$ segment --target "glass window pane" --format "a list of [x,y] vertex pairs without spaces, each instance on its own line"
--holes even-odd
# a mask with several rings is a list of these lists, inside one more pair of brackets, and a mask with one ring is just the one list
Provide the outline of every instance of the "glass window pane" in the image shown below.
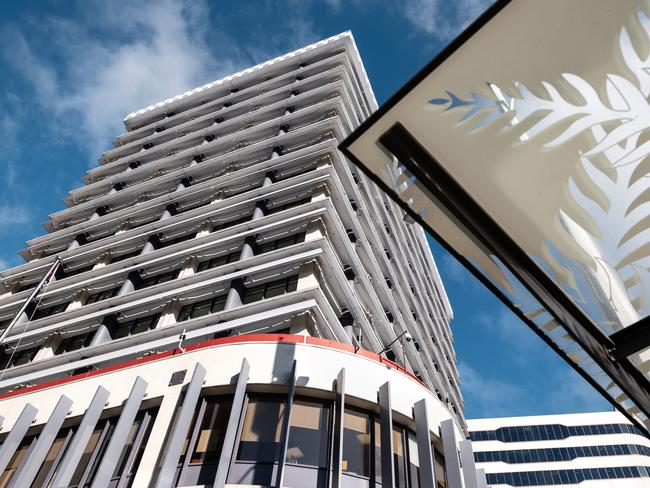
[[42,464],[32,485],[35,487],[40,487],[45,485],[46,478],[56,459],[70,432],[69,428],[61,430],[58,434],[48,452]]
[[370,450],[370,416],[366,414],[346,409],[344,413],[343,449],[342,458],[342,470],[348,472],[368,477],[370,476],[370,461],[371,457]]
[[382,476],[381,468],[381,443],[380,424],[378,420],[375,420],[374,425],[374,452],[375,460],[374,467],[375,465],[374,473],[376,483],[381,483],[381,474]]
[[245,296],[243,302],[245,304],[252,303],[260,300],[264,297],[264,293],[265,285],[260,285],[254,287],[248,288],[245,293]]
[[277,461],[280,438],[285,404],[278,401],[272,401],[256,399],[251,399],[248,403],[237,456],[238,460],[262,462],[273,462]]
[[93,432],[88,442],[78,463],[74,474],[71,480],[71,485],[77,485],[81,479],[87,467],[93,453],[100,439],[102,431],[107,421],[100,421],[98,425]]
[[217,462],[223,445],[224,437],[228,422],[232,403],[230,400],[224,400],[206,399],[206,408],[202,420],[195,447],[190,460],[191,463],[202,463]]
[[123,471],[130,452],[133,446],[137,434],[142,425],[143,419],[143,415],[141,412],[136,418],[130,430],[126,441],[118,458],[118,461],[116,465],[116,468],[113,474],[113,478],[118,477]]
[[195,318],[210,314],[211,300],[207,300],[205,301],[199,302],[194,305],[191,315],[191,318]]
[[20,445],[12,457],[4,471],[0,476],[0,488],[4,488],[8,486],[11,479],[25,458],[33,441],[35,441],[35,437],[31,435],[24,438]]
[[393,427],[392,436],[393,434],[393,452],[395,475],[395,488],[407,488],[406,479],[406,473],[403,432],[403,429],[397,427]]
[[268,284],[265,291],[264,298],[270,298],[281,295],[285,293],[286,285],[285,280],[281,280],[273,282]]
[[286,462],[321,467],[327,467],[329,411],[329,407],[316,403],[297,401],[293,405],[291,415],[291,423]]
[[414,434],[409,431],[407,438],[409,464],[410,484],[411,488],[420,488],[420,465],[416,438]]
[[220,311],[224,310],[227,297],[227,295],[222,295],[215,298],[212,303],[211,310],[212,313],[220,312]]

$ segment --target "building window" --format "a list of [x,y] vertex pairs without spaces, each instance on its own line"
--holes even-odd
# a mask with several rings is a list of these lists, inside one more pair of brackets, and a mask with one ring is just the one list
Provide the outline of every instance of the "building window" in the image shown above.
[[220,399],[213,397],[208,397],[203,400],[204,405],[199,410],[198,416],[195,420],[195,426],[193,430],[197,430],[197,420],[198,422],[198,431],[194,434],[195,443],[190,448],[191,455],[188,461],[192,464],[215,463],[218,461],[223,445],[225,432],[227,427],[232,404],[231,400]]
[[177,278],[180,270],[173,270],[168,272],[162,273],[156,275],[150,276],[141,280],[139,284],[138,289],[140,289],[160,284],[171,281]]
[[219,231],[239,224],[250,221],[252,217],[252,213],[243,217],[231,220],[223,223],[215,224],[212,227],[211,232]]
[[330,408],[324,404],[307,401],[297,400],[292,404],[291,419],[286,460],[286,462],[322,468],[327,468]]
[[556,470],[524,472],[490,473],[486,475],[488,484],[505,484],[513,486],[565,485],[570,484],[578,484],[586,480],[620,479],[631,478],[649,477],[650,473],[647,467],[641,466],[628,466],[624,467],[594,468],[566,470]]
[[[128,486],[130,479],[137,468],[157,410],[153,409],[139,412],[131,428],[127,440],[119,457],[116,469],[109,486]],[[91,486],[109,441],[119,418],[119,415],[100,420],[92,434],[75,469],[69,488],[86,488]],[[36,487],[49,486],[60,466],[63,455],[70,442],[78,425],[61,429],[58,433],[37,473],[34,481],[31,486]],[[23,440],[0,476],[0,488],[4,488],[9,486],[17,470],[25,459],[38,437],[38,433],[26,435]]]
[[28,435],[23,440],[15,452],[4,471],[0,476],[0,488],[8,487],[12,478],[26,457],[30,449],[32,443],[36,441],[36,436],[32,435]]
[[0,369],[4,370],[4,369],[12,367],[19,366],[32,362],[37,353],[40,349],[40,346],[34,347],[13,352],[5,350],[0,355]]
[[303,242],[305,239],[305,231],[300,233],[296,234],[260,244],[257,249],[259,254],[263,253],[268,252],[290,246],[299,243]]
[[121,284],[113,288],[108,289],[89,295],[85,303],[86,305],[94,303],[110,298],[115,297],[121,288]]
[[173,238],[168,239],[162,242],[161,243],[160,248],[164,248],[167,247],[183,242],[193,239],[196,235],[196,232],[190,232],[190,233],[180,236]]
[[154,328],[159,318],[159,314],[155,314],[149,316],[137,318],[127,322],[117,324],[117,325],[111,334],[112,339],[118,339],[148,331]]
[[90,270],[94,267],[95,263],[81,267],[73,269],[66,268],[62,270],[61,274],[57,273],[57,279],[61,280],[71,276],[74,276]]
[[287,203],[275,205],[267,211],[266,215],[270,215],[299,206],[306,204],[311,202],[311,197],[305,197],[307,198],[298,199]]
[[371,455],[371,431],[372,417],[368,414],[352,410],[345,409],[344,414],[343,448],[342,459],[342,471],[366,477],[370,477]]
[[138,256],[141,252],[141,248],[139,248],[139,249],[116,256],[111,257],[111,264],[117,262],[125,260],[132,257]]
[[60,343],[55,352],[55,355],[63,354],[64,353],[73,351],[78,350],[89,345],[94,334],[95,333],[89,333],[68,337],[63,339]]
[[410,488],[421,488],[419,454],[417,446],[417,442],[415,434],[408,430],[407,435],[408,459],[408,466],[410,482]]
[[44,308],[40,308],[35,311],[30,320],[36,320],[45,317],[64,312],[69,304],[71,302],[66,302],[58,304],[48,307]]
[[393,457],[394,465],[395,487],[398,488],[408,488],[407,482],[405,446],[404,431],[401,427],[393,426],[392,432],[393,440]]
[[[62,429],[59,431],[48,452],[31,486],[36,487],[44,487],[49,485],[54,475],[54,470],[60,454],[62,455],[65,449],[72,438],[75,430],[71,427]],[[1,482],[0,486],[3,486]]]
[[230,263],[238,261],[242,250],[237,250],[227,254],[223,254],[219,256],[203,261],[198,264],[197,271],[198,272],[224,265]]
[[269,282],[255,286],[246,289],[242,302],[246,304],[252,303],[266,298],[270,298],[291,292],[296,291],[297,287],[298,275],[294,275],[289,277]]
[[278,400],[259,399],[251,398],[247,406],[237,454],[237,461],[253,461],[261,463],[272,463],[278,460],[283,416],[286,404]]
[[440,438],[434,435],[434,439],[432,445],[432,452],[434,456],[434,467],[435,477],[437,488],[447,488],[446,467],[442,443]]
[[[111,487],[118,483],[126,485],[126,481],[131,478],[139,463],[156,415],[156,410],[146,410],[138,413],[129,433],[127,440],[119,456],[116,469],[111,479]],[[88,442],[71,480],[70,488],[86,488],[90,486],[95,477],[104,452],[109,442],[118,420],[120,416],[116,416],[99,421]],[[131,452],[135,449],[135,456],[131,457]]]
[[179,312],[178,321],[183,321],[207,315],[211,313],[215,313],[224,310],[227,297],[227,295],[219,295],[212,298],[183,306]]
[[556,424],[548,424],[546,425],[520,426],[514,427],[504,427],[491,431],[475,431],[470,433],[470,437],[472,441],[476,441],[499,440],[503,442],[517,442],[547,440],[558,440],[565,439],[571,436],[617,434],[621,433],[636,434],[646,436],[636,426],[629,424],[610,424],[575,426],[567,426]]
[[26,290],[30,289],[34,287],[39,283],[37,282],[30,282],[28,283],[23,283],[19,286],[15,288],[14,293],[19,293]]

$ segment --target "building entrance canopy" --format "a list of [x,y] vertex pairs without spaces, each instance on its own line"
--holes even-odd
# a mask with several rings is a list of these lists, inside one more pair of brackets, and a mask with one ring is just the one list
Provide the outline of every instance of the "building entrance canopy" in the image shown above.
[[435,235],[463,263],[589,381],[639,425],[650,428],[650,148],[650,2],[638,1],[549,0],[542,2],[497,2],[344,142],[340,148],[399,202],[406,211]]

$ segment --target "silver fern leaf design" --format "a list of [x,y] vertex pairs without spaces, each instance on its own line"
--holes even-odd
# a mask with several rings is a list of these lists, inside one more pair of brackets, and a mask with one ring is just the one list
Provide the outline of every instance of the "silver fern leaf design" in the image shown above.
[[[590,266],[580,264],[563,255],[549,242],[547,247],[556,262],[572,273],[573,281],[563,285],[566,292],[610,332],[650,314],[650,178],[638,175],[640,162],[650,155],[650,102],[650,53],[642,54],[635,48],[628,30],[623,26],[618,39],[620,52],[630,74],[630,80],[618,74],[607,74],[603,82],[604,94],[602,98],[584,78],[572,73],[561,74],[564,83],[555,85],[542,80],[536,94],[523,84],[515,81],[516,94],[509,95],[500,87],[488,82],[485,94],[473,92],[465,99],[448,90],[445,96],[429,100],[429,104],[451,111],[462,112],[459,122],[474,122],[473,128],[481,128],[501,117],[509,117],[509,123],[501,131],[508,131],[534,116],[536,121],[519,139],[525,141],[543,138],[548,129],[562,127],[561,133],[542,144],[547,148],[556,147],[579,136],[585,136],[585,147],[577,156],[584,172],[606,197],[606,203],[595,201],[582,192],[574,179],[567,181],[571,196],[586,212],[601,232],[595,236],[584,229],[595,227],[560,209],[560,217],[568,233],[594,259]],[[650,41],[650,20],[643,10],[637,8],[637,16],[646,46]],[[601,171],[591,160],[597,156],[609,162],[611,172]],[[575,90],[581,97],[580,103],[571,102],[563,89]],[[540,266],[552,274],[551,267],[537,259]]]
[[[606,86],[609,104],[603,103],[594,88],[582,78],[574,74],[564,73],[561,77],[578,92],[584,100],[584,104],[574,104],[566,100],[554,86],[547,82],[540,82],[547,94],[546,98],[535,95],[522,83],[515,83],[520,95],[512,98],[502,94],[502,100],[493,100],[473,91],[469,100],[464,100],[448,91],[448,98],[435,98],[428,102],[434,105],[447,105],[445,110],[460,109],[466,111],[458,121],[463,122],[481,113],[485,115],[474,127],[478,128],[487,125],[504,113],[511,115],[511,123],[505,130],[514,127],[534,115],[546,114],[526,132],[527,139],[534,138],[556,124],[573,120],[559,136],[544,144],[545,148],[557,146],[598,125],[615,122],[620,124],[595,146],[585,151],[585,155],[590,156],[600,153],[608,148],[625,142],[627,138],[650,129],[650,105],[641,90],[623,77],[613,74],[607,75]],[[650,141],[622,156],[615,164],[625,164],[637,161],[650,154]]]

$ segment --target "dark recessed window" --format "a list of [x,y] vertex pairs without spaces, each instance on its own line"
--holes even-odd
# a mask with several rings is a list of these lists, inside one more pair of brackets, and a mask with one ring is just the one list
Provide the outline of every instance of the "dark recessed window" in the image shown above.
[[123,323],[118,323],[111,335],[113,339],[118,339],[132,335],[138,334],[153,329],[155,326],[160,315],[158,314],[148,316],[139,318]]
[[279,249],[293,245],[305,241],[305,232],[300,233],[296,234],[260,244],[258,247],[258,253],[263,253]]
[[63,279],[68,277],[77,275],[90,270],[94,268],[94,263],[89,265],[88,265],[81,267],[80,267],[73,269],[67,269],[69,268],[64,269],[62,274],[60,277],[57,273],[57,279]]
[[196,235],[195,231],[188,234],[184,235],[173,238],[168,239],[163,242],[161,242],[161,248],[163,248],[193,239]]
[[291,422],[288,442],[286,462],[323,468],[327,468],[328,452],[329,425],[330,407],[317,402],[297,400],[293,403],[291,414]]
[[274,214],[292,208],[311,202],[311,197],[307,197],[300,199],[296,200],[282,204],[275,205],[268,209],[266,213],[268,215]]
[[283,401],[251,398],[248,403],[245,413],[240,441],[237,453],[237,460],[246,461],[254,461],[260,463],[272,463],[278,461],[283,416],[286,405]]
[[48,316],[64,312],[70,302],[66,302],[58,304],[49,307],[37,309],[32,316],[31,320],[36,320]]
[[34,347],[15,352],[4,350],[0,355],[0,369],[4,370],[4,369],[29,363],[33,360],[40,348],[40,346]]
[[160,284],[171,281],[177,278],[180,271],[178,270],[174,270],[167,272],[148,277],[142,280],[139,285],[139,289],[148,287]]
[[94,334],[93,331],[89,333],[68,337],[63,339],[55,351],[55,355],[63,354],[64,353],[73,351],[78,350],[89,345]]
[[141,249],[137,249],[137,250],[119,255],[117,256],[113,256],[111,259],[111,263],[113,263],[121,261],[129,258],[134,257],[139,255],[141,251]]
[[246,215],[246,216],[213,225],[211,231],[213,232],[225,229],[242,223],[250,221],[253,215]]
[[199,263],[197,269],[197,273],[205,270],[210,269],[230,263],[238,261],[242,250],[237,250],[230,253],[221,255]]
[[298,274],[293,276],[251,287],[246,289],[242,302],[245,304],[252,303],[266,298],[270,298],[294,291],[297,289]]
[[38,283],[39,282],[32,282],[28,283],[23,283],[15,289],[14,293],[18,293],[35,287]]
[[346,409],[344,413],[343,447],[342,458],[342,471],[366,477],[370,477],[371,465],[371,439],[372,417],[366,413]]
[[[189,461],[190,464],[216,463],[219,459],[229,418],[232,402],[230,399],[226,399],[215,397],[208,397],[202,400],[203,404],[197,411],[197,417],[194,421],[194,426],[189,432],[194,440],[195,444],[189,447],[191,454]],[[189,444],[190,439],[186,440]]]
[[227,295],[224,294],[205,300],[183,306],[180,311],[178,321],[183,321],[222,311],[225,306]]
[[110,298],[115,297],[119,291],[121,287],[121,285],[116,286],[116,287],[98,292],[88,296],[88,298],[85,304],[90,304],[94,303]]

